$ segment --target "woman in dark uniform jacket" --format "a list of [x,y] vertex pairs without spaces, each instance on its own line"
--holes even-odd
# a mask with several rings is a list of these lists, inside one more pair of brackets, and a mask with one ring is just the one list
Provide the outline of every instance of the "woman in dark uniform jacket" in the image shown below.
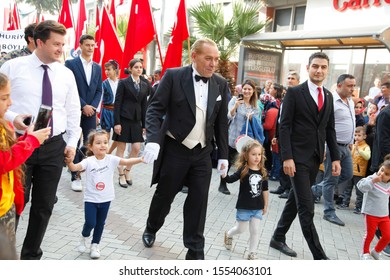
[[[114,134],[112,140],[117,141],[118,143],[116,155],[123,158],[127,143],[131,143],[131,152],[129,157],[137,157],[140,151],[141,142],[144,142],[143,134],[145,133],[145,117],[147,105],[147,97],[151,91],[151,87],[149,83],[140,78],[143,70],[142,62],[138,59],[132,59],[129,64],[129,68],[130,76],[119,81],[115,99],[114,110],[114,119],[115,123],[114,128]],[[128,185],[132,185],[132,181],[130,175],[130,168],[126,169],[122,166],[119,166],[119,185],[126,188]]]

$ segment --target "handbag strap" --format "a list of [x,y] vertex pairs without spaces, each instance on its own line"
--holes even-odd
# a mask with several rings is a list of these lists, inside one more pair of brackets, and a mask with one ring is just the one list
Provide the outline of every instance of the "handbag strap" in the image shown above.
[[249,121],[249,117],[248,115],[246,122],[246,130],[245,135],[248,135],[248,131]]

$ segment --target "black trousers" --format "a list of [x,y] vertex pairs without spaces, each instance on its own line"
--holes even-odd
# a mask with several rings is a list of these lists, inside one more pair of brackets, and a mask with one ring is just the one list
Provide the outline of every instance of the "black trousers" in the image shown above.
[[314,202],[311,187],[314,183],[319,167],[319,161],[318,157],[314,156],[306,164],[296,163],[295,162],[296,170],[295,176],[291,178],[292,188],[284,208],[273,236],[275,240],[285,242],[286,238],[285,236],[298,213],[298,215],[302,231],[311,252],[315,260],[322,259],[326,259],[325,253],[320,243],[318,235],[313,221],[314,213]]
[[289,176],[284,173],[283,168],[283,163],[282,163],[281,167],[279,180],[280,184],[284,191],[290,190],[291,188],[291,181]]
[[184,204],[183,215],[184,220],[183,237],[184,246],[188,249],[188,254],[195,259],[204,259],[204,246],[205,244],[204,231],[209,189],[212,171],[212,167],[210,154],[212,150],[212,146],[209,142],[203,150],[199,145],[193,149],[189,149],[175,140],[167,136],[165,139],[165,144],[163,148],[162,160],[159,181],[150,206],[146,229],[150,232],[156,233],[163,225],[166,217],[170,211],[171,205],[176,195],[182,188],[184,184],[188,187],[188,193]]
[[30,158],[26,161],[24,190],[25,188],[25,204],[29,201],[31,193],[31,204],[27,232],[23,244],[20,258],[23,260],[37,260],[41,259],[43,253],[40,247],[46,231],[52,212],[54,206],[57,188],[60,180],[63,168],[64,156],[64,151],[66,144],[61,134],[45,141],[44,144],[35,150]]

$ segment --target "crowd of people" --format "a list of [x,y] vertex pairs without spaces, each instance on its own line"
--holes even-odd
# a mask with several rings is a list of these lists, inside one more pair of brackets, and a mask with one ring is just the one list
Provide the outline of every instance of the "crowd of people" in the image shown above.
[[[247,79],[230,91],[227,81],[216,72],[219,59],[218,47],[211,39],[199,39],[191,46],[191,65],[167,70],[161,78],[161,70],[155,70],[152,77],[145,77],[142,59],[132,59],[127,67],[128,78],[118,79],[119,65],[114,59],[103,63],[107,79],[102,81],[102,68],[92,60],[95,41],[89,34],[79,37],[80,56],[62,62],[66,31],[63,25],[51,20],[28,26],[25,30],[26,49],[3,56],[0,62],[0,152],[2,156],[0,190],[0,236],[11,247],[8,259],[20,258],[14,250],[18,220],[26,204],[31,200],[27,230],[20,255],[22,260],[40,260],[43,254],[41,246],[57,198],[56,192],[65,163],[71,172],[71,189],[84,195],[85,222],[80,233],[78,250],[82,253],[89,248],[90,258],[100,258],[100,243],[111,201],[115,198],[115,184],[127,189],[137,178],[130,168],[137,163],[154,164],[151,185],[157,184],[151,202],[142,238],[145,247],[152,247],[176,196],[185,186],[187,194],[184,205],[183,244],[188,249],[185,258],[189,260],[204,259],[205,238],[204,232],[212,167],[211,155],[216,151],[216,168],[220,176],[219,193],[230,195],[227,183],[240,182],[235,226],[225,232],[223,242],[227,250],[232,249],[233,236],[250,229],[247,260],[257,259],[260,221],[270,210],[268,203],[269,192],[287,200],[270,242],[270,247],[294,258],[298,254],[286,244],[286,235],[294,219],[298,216],[303,234],[314,259],[328,259],[319,239],[313,220],[315,203],[324,202],[324,220],[340,226],[345,226],[335,211],[349,209],[353,190],[357,192],[353,213],[365,215],[367,231],[361,253],[361,259],[379,259],[380,252],[390,256],[389,196],[390,192],[390,129],[388,125],[390,117],[390,82],[377,81],[365,99],[355,96],[356,78],[349,74],[339,75],[334,93],[322,85],[329,71],[329,58],[324,52],[315,52],[309,57],[307,66],[308,80],[301,83],[298,71],[289,71],[286,82],[266,80],[262,89],[253,80]],[[42,104],[50,109],[48,127],[35,130],[35,118]],[[281,186],[274,190],[268,190],[268,180],[279,181]],[[375,234],[381,239],[371,251],[370,245]],[[81,172],[85,172],[85,186],[81,185]],[[323,173],[321,180],[316,180],[318,173]],[[124,158],[128,147],[128,158]]]

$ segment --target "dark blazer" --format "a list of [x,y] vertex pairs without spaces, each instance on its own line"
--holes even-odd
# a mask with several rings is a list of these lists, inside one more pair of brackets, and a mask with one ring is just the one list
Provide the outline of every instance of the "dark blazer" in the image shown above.
[[299,85],[288,89],[283,102],[283,106],[279,128],[279,139],[281,156],[282,160],[292,159],[298,163],[306,163],[312,156],[316,154],[322,163],[324,155],[325,140],[329,148],[332,161],[339,160],[339,155],[336,138],[334,119],[333,96],[327,89],[324,89],[325,99],[323,109],[318,113],[318,108],[316,103],[311,96],[309,90],[307,81]]
[[[193,128],[195,124],[196,105],[192,71],[192,65],[179,68],[167,69],[158,87],[156,92],[150,101],[147,111],[146,120],[146,125],[147,141],[157,143],[161,146],[159,158],[155,164],[153,179],[153,183],[157,182],[160,161],[163,148],[163,141],[167,131],[170,131],[177,141],[181,143],[186,138]],[[211,145],[211,140],[215,137],[218,148],[218,159],[228,159],[228,123],[227,116],[228,94],[228,85],[225,79],[215,74],[209,80],[206,128],[206,141],[207,145]],[[160,126],[160,120],[165,116],[162,126]]]
[[79,94],[81,107],[82,109],[86,105],[90,105],[94,107],[94,108],[98,108],[100,101],[102,93],[102,69],[97,63],[93,62],[92,68],[92,72],[90,84],[88,86],[86,77],[82,63],[80,57],[70,60],[65,60],[65,66],[69,68],[73,73],[75,77]]
[[382,163],[385,156],[390,153],[390,105],[388,105],[379,113],[376,119],[376,123],[375,128],[376,130],[373,143],[371,159],[371,171],[376,172],[379,168],[380,164]]
[[147,104],[147,95],[149,95],[151,91],[151,87],[149,83],[144,81],[145,80],[140,79],[140,90],[139,95],[134,85],[133,78],[130,76],[126,78],[119,81],[115,97],[114,108],[114,119],[115,125],[120,124],[121,117],[134,121],[142,121],[142,127],[145,128],[145,119]]

